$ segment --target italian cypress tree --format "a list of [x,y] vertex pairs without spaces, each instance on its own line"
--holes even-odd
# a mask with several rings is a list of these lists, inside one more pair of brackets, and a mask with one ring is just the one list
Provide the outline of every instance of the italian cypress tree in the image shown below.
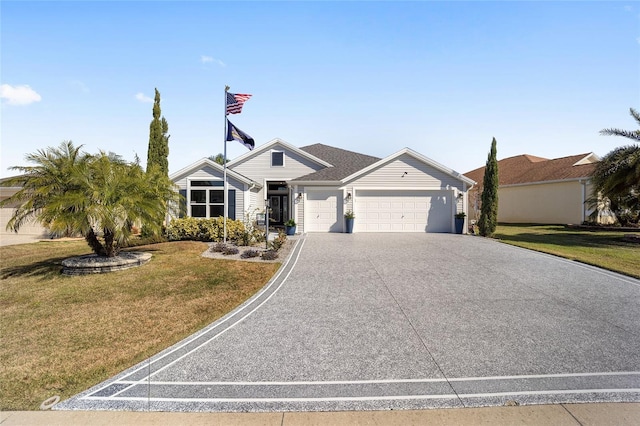
[[498,207],[498,187],[499,183],[498,174],[497,149],[496,147],[497,143],[495,138],[493,138],[490,152],[486,163],[483,181],[483,191],[481,197],[481,213],[478,225],[481,236],[493,236],[497,225]]
[[160,94],[156,87],[153,109],[153,118],[150,124],[150,130],[147,160],[147,173],[153,166],[157,166],[162,175],[168,176],[168,163],[169,145],[168,124],[165,118],[161,117]]

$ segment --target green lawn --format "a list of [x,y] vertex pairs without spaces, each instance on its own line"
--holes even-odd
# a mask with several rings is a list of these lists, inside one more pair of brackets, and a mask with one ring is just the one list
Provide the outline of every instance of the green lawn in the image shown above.
[[510,225],[502,224],[497,227],[495,238],[509,244],[556,255],[607,269],[634,277],[640,278],[640,244],[623,241],[625,232],[575,229],[561,225]]
[[0,273],[0,410],[36,410],[46,398],[57,395],[65,399],[100,382],[166,348],[234,309],[265,285],[279,267],[278,263],[245,262],[204,258],[199,255],[208,247],[202,242],[171,242],[133,248],[152,253],[153,257],[148,264],[129,270],[97,275],[64,276],[60,273],[62,259],[89,253],[88,247],[84,241],[67,242],[55,241],[0,247],[1,268]]

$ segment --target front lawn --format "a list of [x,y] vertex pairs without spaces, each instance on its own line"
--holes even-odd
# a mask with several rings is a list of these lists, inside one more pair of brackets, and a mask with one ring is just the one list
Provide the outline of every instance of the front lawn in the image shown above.
[[57,241],[0,247],[2,266],[0,270],[0,410],[36,410],[46,398],[57,395],[65,399],[98,383],[175,343],[234,309],[266,284],[280,266],[276,263],[256,263],[204,258],[199,255],[208,247],[202,242],[172,242],[134,248],[154,254],[152,260],[142,267],[102,275],[64,276],[60,274],[62,259],[89,253],[85,241],[63,242]]
[[506,243],[556,255],[635,277],[640,279],[640,244],[628,242],[623,240],[625,232],[577,229],[561,225],[524,225],[500,224],[497,229],[494,237]]

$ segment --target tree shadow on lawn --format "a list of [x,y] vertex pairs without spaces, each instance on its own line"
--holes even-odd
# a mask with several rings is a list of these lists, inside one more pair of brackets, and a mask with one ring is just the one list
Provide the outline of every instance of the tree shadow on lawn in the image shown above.
[[624,235],[605,235],[593,233],[577,232],[567,229],[557,229],[561,232],[535,233],[521,233],[513,235],[508,235],[500,233],[495,233],[495,238],[508,242],[515,242],[554,245],[568,247],[601,248],[638,248],[638,245],[631,242],[624,241]]
[[[70,258],[90,255],[93,253],[87,253],[78,255],[54,257],[44,260],[26,264],[0,268],[0,280],[7,279],[13,277],[39,277],[41,280],[53,277],[61,276],[63,267],[62,261]],[[157,252],[161,250],[151,248],[148,246],[127,249],[128,252]]]
[[62,269],[62,261],[75,256],[62,256],[60,257],[55,257],[40,261],[26,264],[4,267],[1,270],[0,280],[2,280],[14,277],[40,277],[40,279],[46,279],[55,276],[61,275]]

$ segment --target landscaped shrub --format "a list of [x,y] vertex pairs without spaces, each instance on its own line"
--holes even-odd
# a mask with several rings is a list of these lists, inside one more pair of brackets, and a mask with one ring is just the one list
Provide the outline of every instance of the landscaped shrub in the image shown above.
[[239,253],[239,249],[237,247],[233,246],[227,246],[222,252],[223,255],[234,255]]
[[210,251],[214,252],[218,252],[222,253],[227,247],[228,246],[224,243],[220,242],[213,244],[210,249]]
[[272,250],[277,251],[286,243],[287,237],[285,233],[281,231],[278,231],[278,236],[274,238],[274,240],[269,243],[269,246]]
[[260,243],[264,243],[265,241],[265,233],[261,230],[256,227],[256,228],[253,229],[252,233],[254,242],[259,244]]
[[241,255],[241,257],[242,259],[253,258],[260,256],[260,252],[259,250],[251,249],[247,249],[249,250],[245,250]]
[[[173,220],[169,223],[166,232],[167,238],[172,241],[179,240],[214,241],[223,241],[224,221],[223,217],[204,219],[187,217]],[[227,219],[227,239],[232,241],[238,239],[244,230],[244,224],[240,221]]]
[[163,243],[169,240],[163,235],[157,235],[153,236],[145,237],[141,236],[138,238],[134,238],[128,241],[125,247],[135,247],[145,245]]
[[277,251],[270,249],[271,250],[264,251],[261,256],[262,259],[265,260],[274,260],[278,258],[278,254]]

